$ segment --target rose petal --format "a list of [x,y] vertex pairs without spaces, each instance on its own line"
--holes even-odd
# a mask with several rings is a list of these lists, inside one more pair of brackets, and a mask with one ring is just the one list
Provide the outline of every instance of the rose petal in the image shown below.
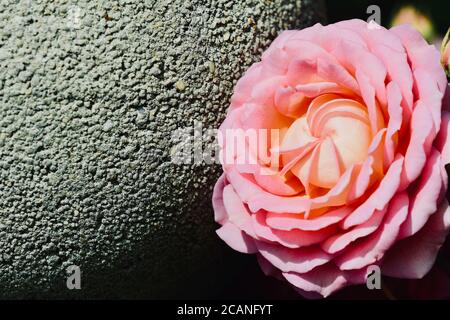
[[272,276],[280,280],[284,279],[283,278],[280,270],[276,268],[260,254],[257,254],[257,260],[260,267],[263,272],[266,276]]
[[368,156],[367,158],[360,167],[360,170],[356,178],[353,180],[350,191],[348,195],[348,202],[351,202],[363,196],[368,189],[377,179],[382,177],[383,173],[382,163],[383,155],[383,143],[385,140],[385,136],[386,130],[380,130],[377,134],[373,139],[371,144],[368,150]]
[[276,229],[281,230],[289,231],[294,229],[298,229],[308,231],[314,231],[322,229],[337,223],[347,216],[353,209],[350,207],[341,207],[330,211],[318,217],[310,219],[305,219],[296,214],[282,213],[281,214],[277,213],[268,212],[266,217],[266,221],[269,226]]
[[294,177],[287,177],[286,175],[282,175],[277,172],[271,174],[269,173],[265,173],[261,167],[261,170],[257,170],[254,174],[254,177],[257,184],[269,192],[276,195],[283,196],[291,196],[295,195],[304,190],[304,189],[300,182]]
[[233,249],[240,252],[250,254],[255,253],[258,251],[255,245],[255,241],[232,223],[227,222],[220,228],[216,232],[221,239],[228,245]]
[[244,76],[239,79],[234,89],[234,93],[231,98],[230,111],[241,106],[242,104],[250,101],[251,93],[254,83],[259,82],[261,72],[263,67],[262,62],[253,64],[245,73]]
[[274,99],[275,106],[280,113],[286,116],[296,119],[306,112],[307,109],[311,100],[295,90],[295,89],[289,86],[290,87],[280,87],[276,90],[275,94]]
[[422,171],[427,159],[433,140],[436,136],[436,132],[431,115],[427,107],[419,100],[416,104],[413,112],[410,127],[411,125],[412,132],[409,145],[406,151],[404,165],[404,169],[402,173],[402,180],[400,190],[404,190],[412,182],[417,178]]
[[368,110],[372,133],[374,135],[381,130],[384,126],[384,119],[382,113],[379,108],[376,102],[375,95],[375,90],[370,81],[370,78],[359,69],[356,72],[356,78],[360,87],[361,93]]
[[440,56],[439,52],[434,45],[429,45],[418,31],[409,25],[406,24],[392,27],[390,30],[400,38],[407,51],[413,70],[420,68],[423,68],[433,75],[434,79],[436,79],[440,91],[444,93],[447,86],[447,80],[443,69],[440,64]]
[[307,97],[311,97],[313,98],[323,94],[328,94],[332,93],[336,94],[351,95],[352,92],[336,83],[332,82],[314,82],[316,83],[302,84],[296,85],[295,88],[297,91],[303,94]]
[[381,26],[377,25],[377,28],[372,28],[368,22],[358,19],[352,19],[350,20],[340,21],[334,25],[340,29],[350,30],[360,35],[370,50],[380,45],[386,46],[391,49],[398,52],[403,52],[404,50],[402,44],[396,36],[385,28]]
[[372,193],[368,199],[344,220],[342,221],[341,225],[345,230],[351,227],[362,223],[370,218],[375,210],[382,210],[390,201],[397,191],[400,183],[400,177],[403,161],[403,156],[398,155],[387,172],[377,189]]
[[[367,50],[343,38],[335,49],[334,53],[345,66],[350,69],[353,74],[361,73],[367,75],[370,80],[370,84],[374,88],[377,99],[383,105],[387,104],[386,96],[385,79],[387,74],[386,67],[378,57]],[[360,85],[356,84],[357,89],[353,91],[360,92]]]
[[225,221],[227,217],[227,215],[223,201],[223,190],[226,184],[226,179],[225,174],[222,174],[221,176],[216,183],[214,187],[212,201],[214,213],[215,220],[216,222],[221,224],[225,223]]
[[269,211],[284,213],[284,212],[299,213],[304,212],[310,208],[310,199],[304,196],[283,197],[274,195],[265,191],[257,185],[252,177],[247,174],[240,174],[235,168],[231,168],[226,172],[228,181],[232,184],[240,199],[245,203],[247,203],[252,212],[256,212],[262,209]]
[[233,188],[233,186],[229,184],[223,188],[223,201],[224,205],[227,215],[228,222],[232,223],[241,230],[246,232],[249,236],[255,237],[254,232],[252,228],[252,223],[250,214],[237,194]]
[[284,272],[283,275],[289,282],[298,288],[308,292],[314,292],[319,293],[322,297],[327,297],[336,291],[351,283],[365,283],[365,276],[364,271],[356,272],[346,272],[339,270],[334,264],[329,263],[317,268],[307,273]]
[[400,229],[401,224],[405,221],[407,215],[409,199],[406,193],[399,193],[391,201],[383,222],[377,231],[359,242],[356,242],[346,249],[344,253],[335,260],[336,265],[342,270],[360,269],[369,265],[374,264],[381,260],[384,254],[392,245],[395,242]]
[[252,216],[253,226],[256,236],[268,241],[276,242],[288,248],[298,248],[308,246],[322,242],[336,232],[336,228],[328,228],[317,231],[312,231],[294,230],[288,231],[273,229],[266,224],[266,213],[262,212]]
[[435,129],[440,128],[441,116],[442,103],[442,99],[444,95],[439,89],[437,81],[435,76],[429,73],[430,72],[423,68],[419,68],[414,70],[415,87],[419,98],[425,105],[428,109],[432,117]]
[[439,203],[442,197],[443,187],[444,186],[441,174],[442,165],[440,155],[437,150],[433,149],[421,175],[419,183],[412,196],[410,210],[406,221],[402,226],[399,236],[399,240],[410,236],[418,232],[425,224],[431,215],[435,213],[437,209],[437,203]]
[[401,105],[402,98],[400,90],[398,86],[395,82],[390,82],[387,87],[388,108],[389,118],[387,129],[385,144],[385,153],[384,151],[385,158],[384,165],[386,168],[391,164],[394,159],[397,145],[397,134],[401,127],[402,123],[402,114],[403,114]]
[[418,233],[395,244],[387,253],[383,261],[381,268],[383,274],[389,276],[394,277],[416,279],[422,278],[430,270],[434,263],[438,252],[444,242],[450,227],[450,208],[447,200],[444,200],[436,213],[431,216],[427,223]]
[[368,220],[361,224],[356,226],[349,231],[334,236],[322,243],[321,247],[324,251],[328,253],[333,254],[344,249],[351,243],[355,241],[360,238],[365,237],[371,234],[377,230],[384,216],[385,216],[386,210],[382,210],[380,211],[375,211],[373,215]]
[[412,72],[408,63],[408,57],[406,53],[403,49],[399,52],[383,44],[384,45],[373,46],[372,49],[374,54],[378,56],[386,67],[388,75],[392,82],[396,84],[400,89],[403,99],[404,104],[402,104],[404,108],[404,121],[408,123],[413,107],[413,79]]
[[318,248],[314,247],[306,247],[295,249],[287,248],[279,245],[271,244],[261,241],[255,242],[261,255],[277,268],[284,272],[295,272],[304,273],[313,269],[330,261],[331,256],[327,254]]

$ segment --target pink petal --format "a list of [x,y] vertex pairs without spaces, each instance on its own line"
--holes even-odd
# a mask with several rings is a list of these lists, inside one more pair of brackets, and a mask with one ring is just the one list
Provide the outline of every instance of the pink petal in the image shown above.
[[330,238],[324,242],[321,246],[324,251],[328,253],[333,254],[342,250],[348,246],[351,243],[361,238],[369,235],[376,231],[380,225],[383,218],[387,210],[382,210],[380,211],[375,211],[373,215],[368,220],[361,224],[356,226],[352,229],[342,234],[338,234]]
[[253,88],[253,84],[259,81],[261,72],[264,65],[260,62],[252,65],[238,81],[234,89],[234,93],[232,97],[231,96],[231,101],[230,110],[240,107],[244,103],[249,102],[251,98],[251,93]]
[[233,187],[239,197],[244,203],[248,203],[249,199],[256,195],[260,193],[270,195],[270,194],[261,189],[255,182],[252,175],[239,173],[234,167],[230,167],[226,172],[227,179]]
[[305,113],[311,100],[291,87],[279,87],[276,91],[274,98],[275,107],[280,113],[286,116],[296,119]]
[[357,177],[353,183],[348,196],[348,202],[351,202],[357,199],[363,195],[370,185],[371,177],[374,172],[372,165],[373,165],[374,161],[373,157],[368,157],[361,166],[360,172]]
[[291,39],[286,45],[285,50],[292,59],[287,69],[286,75],[290,85],[295,86],[301,84],[307,84],[315,82],[329,82],[337,84],[348,89],[347,93],[352,91],[358,94],[359,90],[357,83],[351,74],[343,67],[339,63],[336,58],[321,47],[314,44],[308,41]]
[[287,179],[285,175],[282,175],[277,172],[273,174],[267,174],[261,173],[261,170],[257,170],[254,174],[255,180],[257,184],[269,192],[276,195],[283,196],[293,196],[304,190],[304,189],[300,182],[294,177]]
[[308,197],[304,196],[285,197],[285,198],[280,197],[265,193],[259,193],[253,197],[248,200],[248,205],[252,212],[256,212],[262,209],[265,210],[278,213],[295,213],[299,214],[304,213],[309,210],[311,205],[311,201]]
[[442,104],[442,100],[444,93],[439,90],[437,79],[435,74],[432,74],[427,70],[423,68],[419,68],[414,70],[415,87],[417,91],[418,98],[425,104],[429,111],[433,120],[434,125],[435,129],[440,128],[441,114]]
[[382,150],[386,130],[385,129],[379,131],[373,139],[368,151],[368,156],[361,166],[361,168],[357,176],[353,181],[351,188],[348,195],[348,202],[353,201],[364,195],[366,191],[372,184],[374,182],[372,178],[375,178],[383,173],[382,163],[380,159],[383,157]]
[[360,269],[377,262],[382,258],[384,254],[395,242],[401,225],[405,220],[407,215],[409,202],[407,193],[400,193],[395,196],[390,203],[384,220],[381,227],[376,232],[364,239],[351,245],[343,254],[335,259],[336,265],[342,270]]
[[343,39],[368,51],[369,49],[365,40],[357,33],[352,30],[341,28],[336,24],[331,24],[333,25],[328,25],[324,27],[324,32],[322,33],[322,37],[320,45],[333,55],[336,56],[335,51],[341,44],[342,40]]
[[276,268],[260,254],[257,254],[257,261],[261,269],[266,276],[272,276],[280,280],[281,280],[285,279],[283,278],[280,270]]
[[398,155],[396,160],[392,164],[378,187],[370,196],[367,200],[345,219],[341,224],[344,229],[347,229],[351,227],[362,223],[370,218],[375,210],[382,210],[390,201],[397,191],[400,183],[400,177],[403,161],[403,156]]
[[270,212],[267,213],[266,220],[267,224],[271,227],[280,230],[291,231],[289,230],[298,229],[308,231],[314,231],[322,229],[332,225],[340,221],[348,215],[352,211],[352,207],[345,206],[327,212],[315,218],[309,219],[304,219],[295,214],[283,213],[279,214]]
[[296,32],[288,39],[290,40],[285,43],[287,44],[294,41],[299,40],[310,42],[315,45],[320,46],[321,46],[320,38],[324,33],[326,29],[327,28],[323,26],[319,23],[314,24],[316,25],[302,29],[301,32]]
[[264,59],[264,55],[270,54],[273,50],[278,49],[283,49],[286,43],[294,36],[298,33],[298,30],[285,30],[280,33],[270,45],[268,49],[263,54],[263,61]]
[[343,67],[335,61],[328,59],[320,58],[320,56],[317,60],[317,71],[320,76],[324,79],[330,82],[338,83],[338,84],[347,88],[357,94],[360,92],[358,84],[353,76]]
[[275,76],[267,78],[261,77],[264,80],[260,80],[252,84],[252,88],[250,93],[251,97],[251,101],[257,104],[265,105],[270,105],[272,104],[276,89],[279,87],[287,84],[285,76]]
[[408,147],[406,151],[404,165],[404,169],[402,173],[402,181],[400,189],[403,190],[420,175],[425,164],[433,141],[436,135],[436,131],[433,125],[433,120],[427,107],[419,100],[416,105],[413,112],[410,126],[412,133]]
[[387,127],[387,130],[385,144],[385,167],[387,168],[392,162],[394,160],[397,144],[394,140],[394,135],[399,132],[402,124],[402,109],[401,105],[402,97],[398,85],[394,82],[390,82],[387,87],[388,106],[389,120]]
[[234,189],[232,185],[228,184],[223,190],[223,201],[227,215],[227,220],[241,230],[245,232],[250,236],[255,237],[254,232],[252,228],[252,223],[250,214],[237,194]]
[[427,223],[418,233],[395,244],[387,253],[384,259],[381,267],[382,273],[388,276],[394,277],[415,279],[422,278],[432,267],[435,261],[438,251],[444,242],[450,227],[450,209],[447,200],[444,200],[436,213],[431,216]]
[[227,222],[220,228],[216,232],[221,239],[234,250],[244,253],[252,254],[258,252],[255,245],[255,241],[232,223]]
[[405,121],[408,122],[413,108],[413,79],[412,72],[408,63],[408,57],[406,53],[403,49],[399,52],[383,44],[372,47],[374,54],[378,56],[386,67],[388,74],[392,82],[396,84],[400,89],[403,99],[404,105]]
[[373,136],[377,134],[376,133],[384,127],[384,121],[383,116],[377,104],[375,97],[375,90],[372,84],[371,84],[369,76],[364,73],[358,69],[356,72],[356,78],[359,84],[362,96],[367,108],[369,115],[370,122]]
[[387,73],[386,68],[382,61],[368,50],[345,39],[342,39],[334,52],[342,63],[356,76],[358,72],[366,75],[370,80],[370,84],[374,89],[374,93],[382,105],[386,105],[386,97],[385,80]]
[[352,92],[336,83],[332,82],[316,82],[314,83],[304,84],[300,84],[295,87],[297,91],[303,94],[307,97],[313,98],[323,94],[333,93],[347,95]]
[[288,248],[278,245],[266,243],[262,241],[258,241],[256,244],[261,255],[277,268],[284,272],[295,272],[304,273],[313,269],[330,261],[331,256],[327,254],[318,248],[314,247],[306,247],[295,249]]
[[273,75],[285,75],[290,61],[288,55],[282,48],[278,48],[271,45],[271,47],[263,53],[261,59],[264,65],[267,70],[266,72]]
[[434,45],[429,45],[418,31],[409,25],[405,24],[405,25],[396,26],[390,29],[395,34],[400,38],[407,51],[413,70],[423,68],[429,72],[437,82],[440,91],[444,93],[447,86],[447,80],[444,71],[440,64],[440,54]]
[[329,192],[322,196],[312,199],[312,209],[321,208],[329,206],[331,207],[338,206],[345,204],[346,200],[350,187],[352,179],[354,179],[355,173],[356,173],[355,166],[351,166],[353,167],[348,168],[340,178],[336,185],[332,188],[331,188]]
[[213,193],[212,200],[213,207],[215,220],[217,223],[224,224],[227,217],[226,211],[225,208],[223,201],[223,190],[226,184],[227,184],[225,176],[223,173],[216,183],[214,187]]
[[254,231],[257,237],[268,241],[276,242],[287,248],[298,248],[308,246],[322,242],[336,232],[336,228],[329,228],[316,231],[312,231],[294,230],[288,231],[272,229],[266,224],[266,213],[262,212],[252,215],[253,227]]
[[365,21],[358,19],[353,19],[351,20],[347,20],[336,23],[335,26],[341,29],[350,30],[360,35],[368,46],[369,50],[373,51],[373,48],[380,46],[385,46],[395,51],[400,52],[404,50],[401,43],[397,37],[385,28],[381,26],[377,28],[370,28],[370,25]]
[[406,221],[402,226],[399,236],[399,240],[410,236],[418,232],[425,224],[431,215],[435,213],[437,209],[437,204],[442,196],[444,183],[443,182],[441,174],[442,167],[441,158],[439,152],[433,148],[432,151],[422,172],[419,183],[414,191],[411,202],[409,213]]
[[[242,126],[241,128],[245,130],[252,129],[279,129],[285,127],[289,127],[293,120],[289,118],[282,115],[276,110],[274,106],[254,103],[247,103],[242,106],[242,111],[240,120]],[[271,99],[273,100],[273,96]]]
[[330,295],[334,292],[350,284],[363,283],[365,282],[365,276],[364,272],[345,272],[340,270],[330,262],[328,264],[318,267],[307,273],[284,272],[283,275],[289,282],[298,288],[307,292],[314,293],[319,293],[321,296],[326,297]]
[[252,212],[256,212],[262,209],[269,211],[282,213],[286,212],[295,213],[299,213],[304,212],[310,208],[310,201],[307,197],[301,196],[285,197],[277,196],[265,191],[257,185],[252,177],[247,174],[241,174],[234,168],[230,168],[227,172],[227,178],[233,186],[235,190],[244,203],[247,203]]
[[291,61],[287,69],[286,78],[290,86],[296,86],[300,84],[307,84],[313,82],[324,81],[319,76],[317,72],[317,66],[316,59],[311,60],[305,59],[296,58],[295,60]]

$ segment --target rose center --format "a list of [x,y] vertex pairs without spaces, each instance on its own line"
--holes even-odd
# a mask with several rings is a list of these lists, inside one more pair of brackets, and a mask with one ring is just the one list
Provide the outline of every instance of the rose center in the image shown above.
[[290,171],[299,178],[307,190],[310,184],[322,188],[330,188],[334,186],[346,169],[357,163],[361,163],[367,156],[367,152],[372,138],[368,113],[365,106],[357,101],[332,94],[325,94],[314,99],[310,104],[307,112],[291,124],[283,138],[281,146],[283,167],[284,172]]

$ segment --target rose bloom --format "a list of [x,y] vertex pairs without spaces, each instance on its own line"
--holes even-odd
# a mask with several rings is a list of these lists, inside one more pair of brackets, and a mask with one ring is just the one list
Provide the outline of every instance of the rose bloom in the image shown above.
[[[438,50],[426,43],[419,32],[406,25],[396,26],[389,30],[357,19],[324,26],[318,24],[310,28],[282,32],[262,56],[261,61],[252,65],[237,83],[226,118],[220,128],[223,173],[214,188],[213,201],[215,219],[221,226],[217,233],[231,248],[244,253],[255,254],[264,273],[286,280],[306,297],[325,297],[345,286],[365,283],[368,266],[377,265],[385,276],[415,279],[424,277],[432,267],[450,226],[450,211],[445,195],[448,180],[444,165],[450,162],[449,124],[448,101],[443,103],[447,82]],[[269,156],[257,151],[250,134],[244,139],[245,149],[232,142],[228,131],[267,132],[258,136],[258,145],[265,144]],[[275,131],[280,139],[267,138]]]

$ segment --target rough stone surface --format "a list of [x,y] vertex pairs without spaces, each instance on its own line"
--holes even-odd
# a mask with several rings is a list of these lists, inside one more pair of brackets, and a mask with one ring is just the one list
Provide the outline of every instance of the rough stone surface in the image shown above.
[[[0,4],[0,297],[201,297],[205,291],[209,294],[222,285],[229,262],[224,256],[229,253],[216,238],[210,203],[212,187],[221,170],[217,165],[175,165],[170,163],[171,133],[178,128],[192,126],[194,120],[202,121],[204,127],[217,127],[223,119],[234,84],[248,66],[256,60],[280,30],[310,25],[321,18],[319,0],[160,0],[80,1],[2,0]],[[66,268],[73,264],[80,266],[82,273],[82,291],[69,291],[66,287]]]

